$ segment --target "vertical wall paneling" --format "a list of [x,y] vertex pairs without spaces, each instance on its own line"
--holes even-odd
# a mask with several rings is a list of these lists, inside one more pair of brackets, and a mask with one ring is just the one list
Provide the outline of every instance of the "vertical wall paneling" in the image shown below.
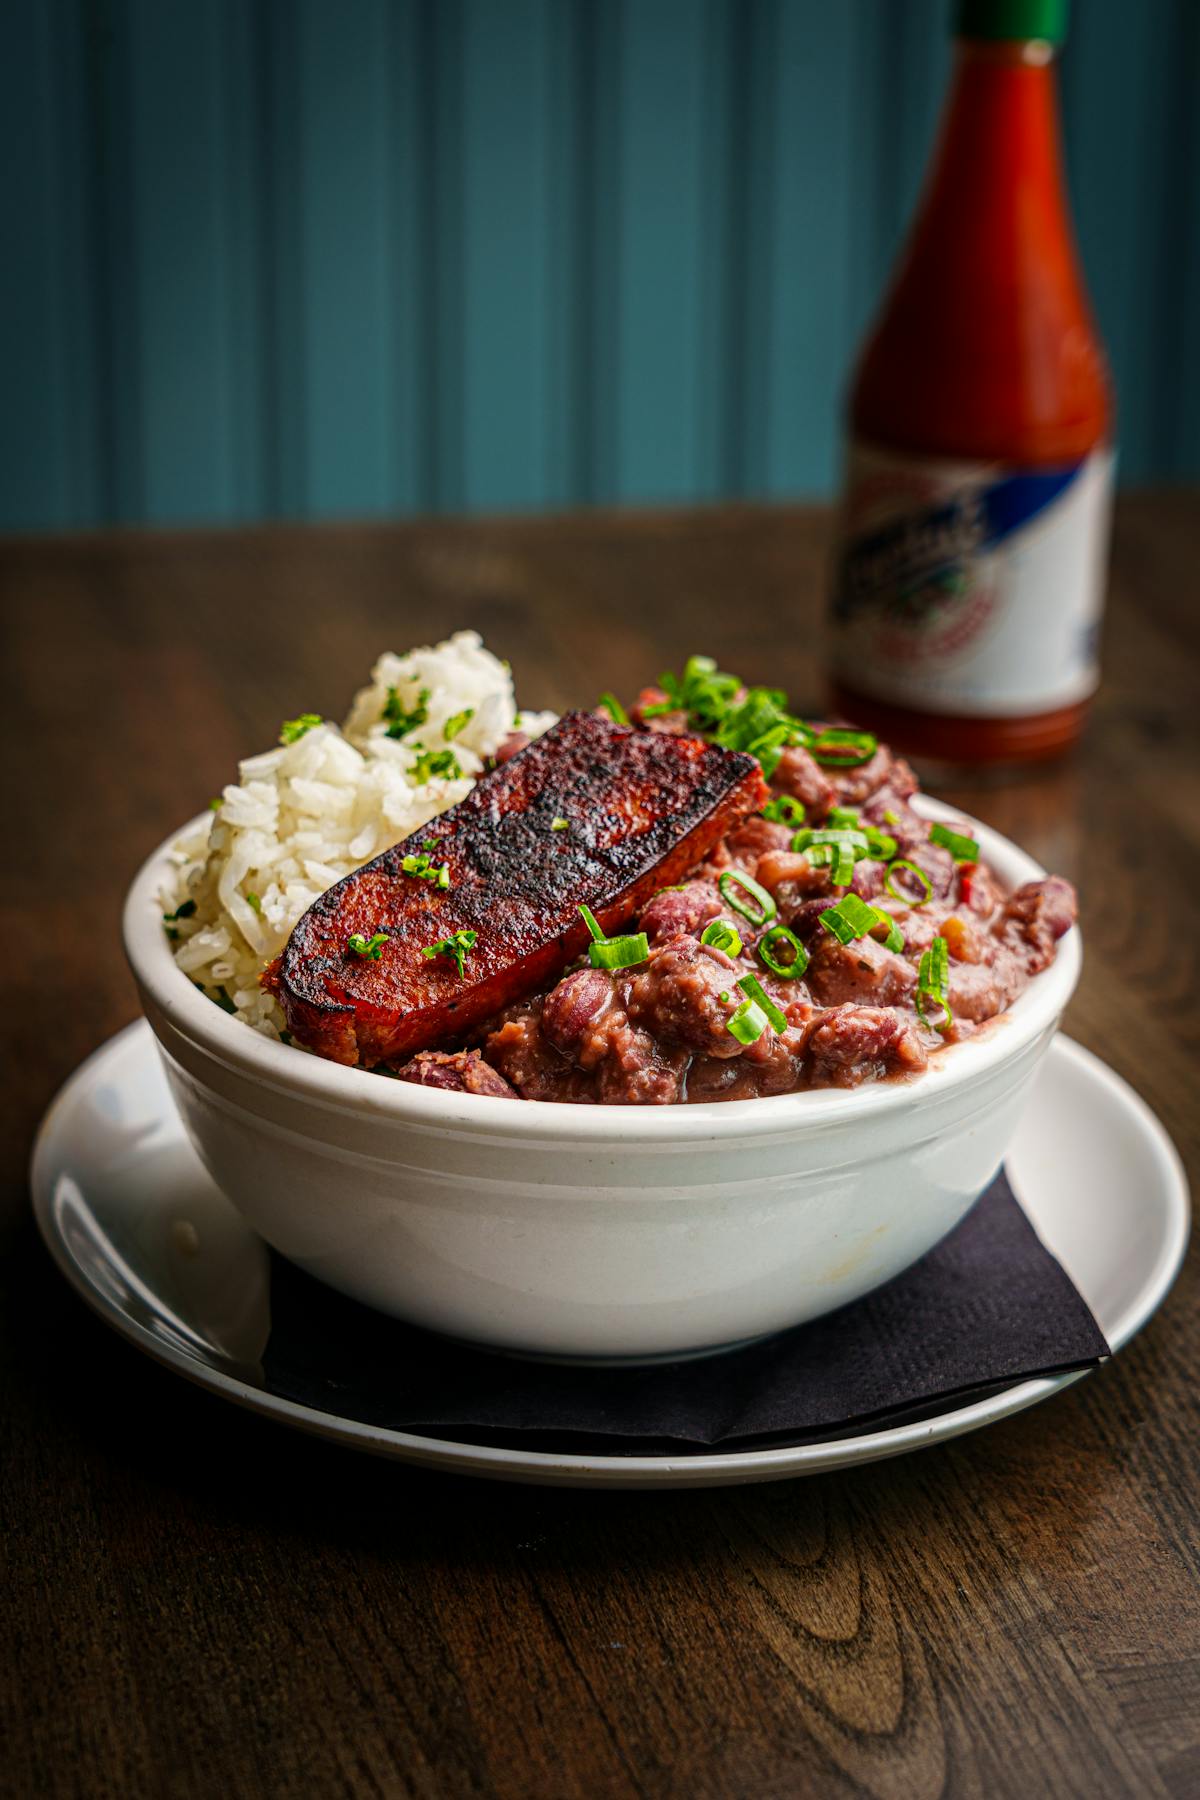
[[[1144,0],[1139,12],[1142,29],[1131,33],[1118,26],[1109,8],[1077,6],[1063,65],[1068,105],[1066,145],[1083,261],[1118,380],[1119,436],[1123,472],[1127,479],[1145,480],[1160,462],[1157,370],[1169,381],[1160,332],[1167,313],[1165,285],[1178,277],[1158,253],[1174,228],[1174,183],[1167,180],[1174,68],[1172,58],[1172,0]],[[1194,112],[1197,70],[1191,71],[1191,105]],[[1120,34],[1121,54],[1114,55],[1114,30]]]
[[303,355],[307,407],[304,476],[309,511],[319,517],[384,511],[393,504],[397,482],[394,453],[395,337],[389,226],[392,208],[394,167],[390,151],[390,41],[388,0],[304,0],[294,9],[299,53],[298,133],[300,197],[304,227],[300,249],[300,280],[304,306]]
[[139,477],[144,515],[154,521],[172,521],[230,516],[237,473],[232,368],[234,260],[229,227],[231,124],[225,48],[229,19],[226,5],[193,6],[182,0],[131,0],[126,16],[129,112],[124,122],[133,169],[132,289],[138,327],[134,344],[139,363]]
[[681,0],[622,0],[619,79],[618,194],[618,495],[624,499],[681,499],[696,493],[700,478],[700,383],[703,376],[702,274],[704,266],[703,146],[706,128],[705,31],[710,28],[710,9]]
[[309,399],[307,375],[307,309],[303,287],[304,241],[302,31],[295,0],[263,0],[258,16],[254,79],[258,95],[259,133],[258,172],[262,226],[262,313],[263,317],[262,394],[267,423],[263,465],[269,517],[306,517],[312,504],[308,480]]
[[[950,68],[947,0],[321,0],[0,0],[0,196],[8,257],[0,293],[0,528],[336,516],[828,493],[836,481],[845,379],[915,206]],[[1077,0],[1062,65],[1066,149],[1083,261],[1114,366],[1125,481],[1200,475],[1200,3],[1196,0]]]
[[260,102],[266,47],[262,8],[225,0],[220,49],[227,135],[224,150],[223,225],[226,263],[229,501],[225,517],[250,521],[273,511],[270,483],[273,421],[266,377],[269,339],[269,249]]
[[551,415],[558,398],[553,380],[549,264],[556,237],[551,212],[550,160],[562,151],[552,140],[551,85],[562,76],[553,66],[548,0],[510,0],[499,9],[488,0],[466,0],[463,18],[462,73],[463,266],[462,270],[464,499],[466,506],[535,507],[545,504],[550,495]]
[[[80,15],[86,35],[90,152],[92,161],[91,222],[95,274],[93,288],[98,367],[98,461],[102,516],[114,520],[149,519],[144,463],[142,320],[140,302],[143,283],[139,278],[138,196],[142,179],[133,142],[133,35],[137,16],[130,0],[96,0],[96,4],[81,4]],[[177,343],[177,354],[184,356],[187,345]]]
[[622,19],[619,4],[607,4],[586,4],[582,19],[581,142],[587,163],[580,190],[584,201],[578,243],[580,290],[584,297],[581,362],[577,398],[580,440],[584,450],[579,497],[602,504],[617,500],[620,490],[620,365],[622,338],[620,312],[622,192],[620,178],[621,139]]
[[0,210],[6,223],[6,271],[0,286],[0,341],[7,345],[0,410],[0,454],[4,476],[3,513],[44,526],[74,523],[91,515],[95,505],[89,457],[93,394],[84,354],[89,339],[71,299],[88,282],[81,208],[77,137],[82,100],[79,80],[80,46],[59,8],[39,0],[21,0],[8,8],[7,53],[0,62]]
[[465,494],[464,405],[464,296],[462,82],[463,0],[430,0],[427,11],[425,72],[431,95],[426,126],[430,175],[425,237],[428,335],[426,353],[432,369],[428,444],[430,505],[439,510],[453,511],[463,507]]
[[392,173],[386,230],[389,242],[389,315],[384,325],[392,340],[391,463],[394,486],[389,506],[409,513],[425,510],[431,505],[429,447],[433,401],[432,374],[428,354],[428,290],[424,267],[430,170],[428,166],[428,96],[426,90],[427,15],[421,0],[392,0],[388,21],[389,99],[390,128],[388,150]]
[[842,382],[855,346],[848,332],[850,302],[853,120],[844,100],[852,79],[854,21],[849,8],[828,8],[813,20],[786,3],[780,7],[772,62],[774,135],[771,160],[775,175],[770,223],[771,263],[765,484],[771,493],[808,493],[828,490],[835,478],[835,437],[830,427],[839,414]]
[[1170,39],[1174,72],[1173,129],[1168,155],[1173,178],[1170,188],[1172,211],[1160,253],[1160,275],[1171,303],[1155,364],[1159,383],[1163,447],[1161,467],[1181,476],[1200,472],[1200,104],[1200,7],[1192,0],[1176,0],[1174,26]]

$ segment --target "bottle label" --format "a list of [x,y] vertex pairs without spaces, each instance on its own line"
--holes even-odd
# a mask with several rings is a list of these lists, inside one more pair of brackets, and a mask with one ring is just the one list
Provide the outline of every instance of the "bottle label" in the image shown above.
[[975,716],[1022,716],[1054,710],[1088,697],[1098,682],[1097,639],[1104,589],[1114,457],[1107,445],[1068,465],[1041,468],[929,459],[854,444],[849,454],[839,564],[835,573],[832,612],[832,663],[839,680],[868,696],[929,712]]

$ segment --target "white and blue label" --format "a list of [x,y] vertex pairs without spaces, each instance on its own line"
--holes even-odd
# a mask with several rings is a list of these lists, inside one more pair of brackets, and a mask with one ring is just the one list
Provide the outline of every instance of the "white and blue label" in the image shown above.
[[831,621],[833,670],[847,685],[874,698],[927,711],[978,716],[1018,716],[1053,710],[1088,697],[1098,682],[1098,632],[1104,592],[1113,468],[1113,452],[1105,446],[1070,464],[1040,469],[920,458],[854,445],[849,456],[839,563],[835,572]]

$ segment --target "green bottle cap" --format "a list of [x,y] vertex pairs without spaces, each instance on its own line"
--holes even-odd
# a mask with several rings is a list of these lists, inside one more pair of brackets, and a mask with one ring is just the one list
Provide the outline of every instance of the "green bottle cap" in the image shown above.
[[958,0],[955,18],[955,35],[960,38],[998,40],[1042,40],[1057,45],[1065,41],[1068,13],[1068,0]]

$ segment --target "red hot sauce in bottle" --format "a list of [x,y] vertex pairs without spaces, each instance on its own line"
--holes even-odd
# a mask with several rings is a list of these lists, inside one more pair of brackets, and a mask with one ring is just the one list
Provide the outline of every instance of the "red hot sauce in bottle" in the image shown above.
[[1035,761],[1062,753],[1076,740],[1098,677],[1097,641],[1105,575],[1113,466],[1111,397],[1105,355],[1094,325],[1074,246],[1061,166],[1054,50],[1065,34],[1066,0],[959,0],[954,78],[932,172],[902,260],[853,379],[841,539],[830,615],[834,697],[843,713],[912,752],[958,763]]

